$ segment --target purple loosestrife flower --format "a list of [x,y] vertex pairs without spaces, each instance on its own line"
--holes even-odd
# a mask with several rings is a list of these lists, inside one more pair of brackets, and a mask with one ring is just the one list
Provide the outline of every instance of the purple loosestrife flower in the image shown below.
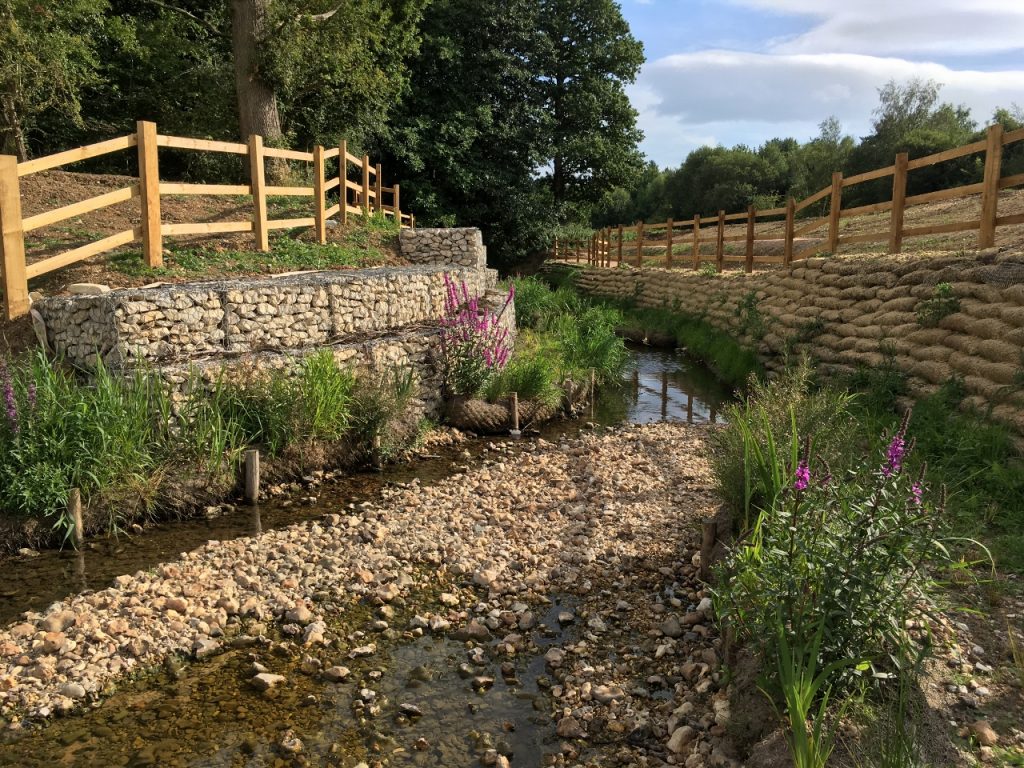
[[810,476],[809,467],[806,460],[801,460],[796,470],[795,479],[793,486],[796,491],[803,491],[809,486],[810,480]]
[[30,410],[34,410],[37,402],[37,388],[35,382],[29,382],[27,390],[27,398]]
[[882,468],[882,474],[887,478],[899,473],[902,469],[903,461],[908,451],[907,444],[905,439],[910,417],[909,410],[905,415],[902,421],[899,429],[890,442],[886,454],[886,460]]
[[919,482],[912,483],[911,490],[912,498],[914,505],[919,507],[922,505],[923,497],[923,488]]
[[14,391],[12,378],[6,362],[0,363],[0,378],[2,382],[4,393],[4,403],[6,415],[8,421],[12,432],[18,433],[20,428],[18,417],[18,411]]

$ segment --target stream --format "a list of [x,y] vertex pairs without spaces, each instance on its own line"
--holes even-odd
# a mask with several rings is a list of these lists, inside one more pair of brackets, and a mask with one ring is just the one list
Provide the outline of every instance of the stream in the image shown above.
[[[466,644],[439,637],[394,638],[373,658],[351,662],[353,676],[346,684],[324,683],[317,674],[307,674],[296,655],[273,658],[273,647],[238,647],[199,664],[170,664],[123,685],[97,708],[51,722],[45,729],[0,730],[0,766],[73,765],[262,766],[317,764],[350,767],[382,757],[388,765],[477,766],[487,750],[515,757],[515,765],[545,765],[545,746],[554,755],[558,741],[545,707],[533,703],[544,694],[544,647],[571,641],[576,630],[559,626],[554,616],[572,599],[552,594],[549,613],[540,613],[530,639],[535,650],[501,666],[495,657],[480,674],[494,676],[494,686],[485,695],[474,691],[465,678]],[[320,517],[348,505],[377,497],[385,486],[411,482],[433,484],[465,468],[488,451],[488,445],[508,438],[481,438],[467,441],[438,455],[375,471],[357,472],[318,487],[316,504],[291,503],[287,498],[274,499],[255,508],[241,506],[215,518],[150,524],[141,534],[91,541],[82,552],[46,551],[9,560],[0,577],[0,618],[7,624],[26,611],[39,611],[69,594],[105,588],[115,576],[152,567],[212,540],[227,540]],[[602,388],[589,413],[579,420],[554,422],[540,431],[548,440],[575,433],[586,426],[659,421],[717,422],[731,394],[706,369],[671,351],[630,345],[631,359],[620,386]],[[269,697],[249,688],[247,669],[272,657],[274,670],[290,680],[286,690]],[[381,712],[365,719],[352,707],[362,688],[373,688]],[[282,732],[301,734],[302,752],[291,753],[282,746]],[[402,706],[411,702],[421,714],[407,717]]]

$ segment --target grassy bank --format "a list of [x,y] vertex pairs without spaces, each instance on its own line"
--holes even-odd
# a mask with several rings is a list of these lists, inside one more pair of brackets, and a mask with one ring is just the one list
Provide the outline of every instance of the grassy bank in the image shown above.
[[324,464],[367,455],[376,436],[384,437],[381,451],[398,450],[402,439],[413,431],[391,429],[404,411],[414,385],[410,375],[396,373],[382,377],[358,377],[338,366],[328,350],[302,360],[292,373],[277,371],[245,381],[218,380],[211,388],[194,381],[183,401],[175,404],[164,382],[151,372],[140,371],[125,379],[100,368],[89,382],[38,354],[0,363],[0,383],[5,410],[0,420],[0,513],[9,525],[33,530],[34,540],[67,539],[73,526],[65,511],[70,488],[79,488],[89,513],[86,527],[92,530],[116,530],[131,520],[161,511],[177,513],[219,498],[233,488],[242,451],[256,445],[283,471],[301,472]]

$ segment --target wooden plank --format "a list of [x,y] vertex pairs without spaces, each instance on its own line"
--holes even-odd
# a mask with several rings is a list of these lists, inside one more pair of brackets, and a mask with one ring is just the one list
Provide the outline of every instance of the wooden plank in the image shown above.
[[268,232],[264,149],[262,137],[258,135],[251,135],[249,141],[250,179],[254,208],[253,231],[255,235],[257,249],[264,252],[269,251],[269,241]]
[[2,272],[5,308],[7,319],[12,320],[28,314],[29,308],[27,273],[25,262],[24,235],[22,218],[19,176],[19,164],[15,156],[0,155],[0,250],[2,250]]
[[280,196],[315,196],[315,191],[314,187],[282,186],[268,186],[264,189],[267,195]]
[[800,236],[819,228],[828,222],[828,217],[822,217],[820,218],[814,219],[794,231],[794,236]]
[[858,174],[843,179],[843,186],[845,187],[885,177],[893,174],[895,169],[895,165],[890,166]]
[[1003,189],[1024,184],[1024,173],[1023,173],[1005,177],[999,180],[998,189]]
[[325,181],[324,187],[324,191],[328,192],[332,190],[340,185],[340,179],[336,177]]
[[764,218],[774,216],[784,215],[787,209],[785,205],[781,207],[757,211],[757,216],[760,218]]
[[1003,135],[1002,141],[1003,145],[1009,144],[1018,141],[1024,140],[1024,128],[1019,128],[1012,131],[1006,132]]
[[817,245],[813,245],[799,251],[792,257],[791,263],[794,262],[799,261],[812,256],[820,252],[820,247]]
[[363,216],[369,216],[370,176],[370,167],[368,155],[364,155],[362,159],[362,184],[361,188],[362,200],[361,198]]
[[284,159],[311,162],[313,161],[313,153],[273,147],[264,147],[264,156],[280,158]]
[[313,169],[314,173],[314,207],[315,233],[318,243],[326,245],[326,210],[325,205],[326,185],[324,148],[318,145],[314,149]]
[[907,170],[913,170],[978,152],[986,150],[987,140],[981,140],[972,143],[923,157],[908,161]]
[[837,252],[839,244],[839,229],[842,195],[842,173],[837,171],[832,174],[832,188],[830,202],[828,245],[829,251],[834,254]]
[[979,220],[933,225],[903,230],[903,238],[909,237],[959,232],[964,231],[971,231],[980,229],[981,221]]
[[362,188],[360,184],[347,179],[345,179],[345,184],[346,188],[357,192],[361,192]]
[[340,156],[340,147],[332,147],[324,150],[324,159],[329,160]]
[[346,151],[345,156],[348,162],[357,165],[361,165],[361,158],[351,154]]
[[791,263],[793,254],[794,234],[795,206],[795,199],[791,197],[787,199],[784,235],[784,247],[783,264],[788,265]]
[[672,268],[673,264],[673,220],[669,219],[667,222],[667,233],[666,268]]
[[693,222],[692,251],[691,255],[692,259],[692,266],[694,270],[699,269],[700,265],[700,214],[694,216]]
[[965,185],[923,194],[908,197],[904,200],[906,206],[957,198],[979,193],[983,191],[983,183],[980,182],[975,184]]
[[346,204],[346,209],[347,213],[352,213],[358,215],[363,214],[363,209],[357,206],[349,205]]
[[189,150],[206,151],[247,155],[249,149],[246,144],[203,139],[161,135],[157,135],[156,140],[157,146],[162,147]]
[[758,213],[752,204],[748,209],[748,214],[746,234],[745,257],[745,273],[751,273],[753,269],[753,254],[755,221]]
[[1003,126],[997,123],[988,128],[985,143],[985,162],[982,186],[981,215],[979,233],[979,248],[988,248],[995,245],[995,237],[996,223],[998,216],[998,195],[1001,172],[1003,137]]
[[159,189],[161,195],[251,195],[251,189],[250,185],[203,184],[160,182]]
[[161,228],[162,234],[171,236],[176,235],[186,235],[243,232],[252,232],[255,224],[251,221],[234,221],[232,222],[209,222],[187,223],[175,223],[163,224]]
[[149,268],[159,268],[163,265],[162,247],[157,132],[156,124],[149,121],[137,121],[137,136],[142,238],[143,246],[143,259]]
[[141,227],[123,231],[61,254],[28,265],[25,269],[25,276],[29,279],[43,275],[58,269],[132,242],[141,237]]
[[134,185],[103,194],[96,197],[33,216],[25,218],[23,224],[23,231],[28,232],[62,221],[113,205],[133,199],[139,195],[139,184]]
[[724,221],[736,221],[745,220],[748,216],[748,212],[729,214],[724,217]]
[[889,253],[897,253],[901,252],[903,234],[906,187],[908,168],[908,153],[899,153],[894,164],[895,170],[893,176],[892,205],[890,219]]
[[876,242],[888,240],[890,236],[889,230],[882,232],[840,236],[840,244],[851,244],[869,242]]
[[1024,213],[1016,214],[998,217],[996,221],[996,226],[1004,226],[1020,224],[1024,224]]
[[726,236],[722,238],[723,242],[738,242],[746,240],[746,233],[743,234]]
[[375,165],[374,173],[375,179],[374,202],[374,210],[378,212],[382,209],[382,195],[383,191],[382,184],[382,167],[379,163]]
[[314,217],[273,220],[267,222],[268,229],[274,230],[277,229],[287,229],[314,226],[316,222]]
[[718,211],[717,224],[716,253],[716,264],[718,273],[722,272],[724,257],[724,238],[725,216],[724,210]]
[[831,185],[808,197],[796,204],[795,210],[799,211],[822,199],[830,194],[832,190]]
[[884,212],[890,210],[892,206],[892,201],[879,202],[881,203],[864,205],[841,210],[841,217],[846,218],[875,213]]
[[17,173],[19,177],[114,152],[135,147],[137,143],[137,135],[132,135],[112,139],[23,162],[18,164]]

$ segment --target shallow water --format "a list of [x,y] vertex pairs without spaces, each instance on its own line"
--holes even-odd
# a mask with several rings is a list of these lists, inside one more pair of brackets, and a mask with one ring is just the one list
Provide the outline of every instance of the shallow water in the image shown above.
[[[0,766],[104,765],[225,766],[329,765],[350,768],[362,760],[381,759],[394,766],[476,766],[487,747],[514,755],[514,765],[543,765],[545,751],[557,752],[557,742],[545,699],[536,710],[533,702],[544,693],[537,680],[544,675],[544,647],[566,641],[554,617],[568,602],[564,596],[553,596],[553,607],[532,636],[540,650],[514,659],[516,682],[503,679],[499,659],[490,658],[476,673],[495,678],[493,689],[476,694],[457,669],[467,660],[465,645],[448,639],[394,637],[372,658],[343,662],[354,671],[353,682],[337,685],[300,671],[300,653],[278,656],[259,648],[234,649],[204,662],[164,669],[122,686],[96,709],[53,721],[42,730],[0,731]],[[318,488],[317,504],[304,505],[275,500],[256,508],[241,507],[218,518],[151,525],[137,536],[91,542],[85,552],[46,552],[8,562],[0,579],[0,620],[11,621],[22,611],[40,609],[70,593],[107,587],[114,576],[150,567],[211,540],[238,537],[324,515],[350,503],[377,497],[384,485],[417,479],[427,485],[459,471],[494,439],[472,440],[435,458],[423,459],[377,472],[356,473]],[[708,372],[673,352],[634,346],[631,363],[620,386],[605,388],[582,419],[551,424],[541,433],[550,438],[579,431],[587,421],[602,424],[659,421],[715,422],[730,394]],[[248,682],[254,657],[289,680],[271,699],[253,690]],[[383,697],[380,715],[370,719],[357,718],[352,709],[353,698],[364,685]],[[300,755],[287,755],[279,745],[288,730],[304,742]],[[413,703],[424,715],[410,720],[398,716],[400,704]]]

